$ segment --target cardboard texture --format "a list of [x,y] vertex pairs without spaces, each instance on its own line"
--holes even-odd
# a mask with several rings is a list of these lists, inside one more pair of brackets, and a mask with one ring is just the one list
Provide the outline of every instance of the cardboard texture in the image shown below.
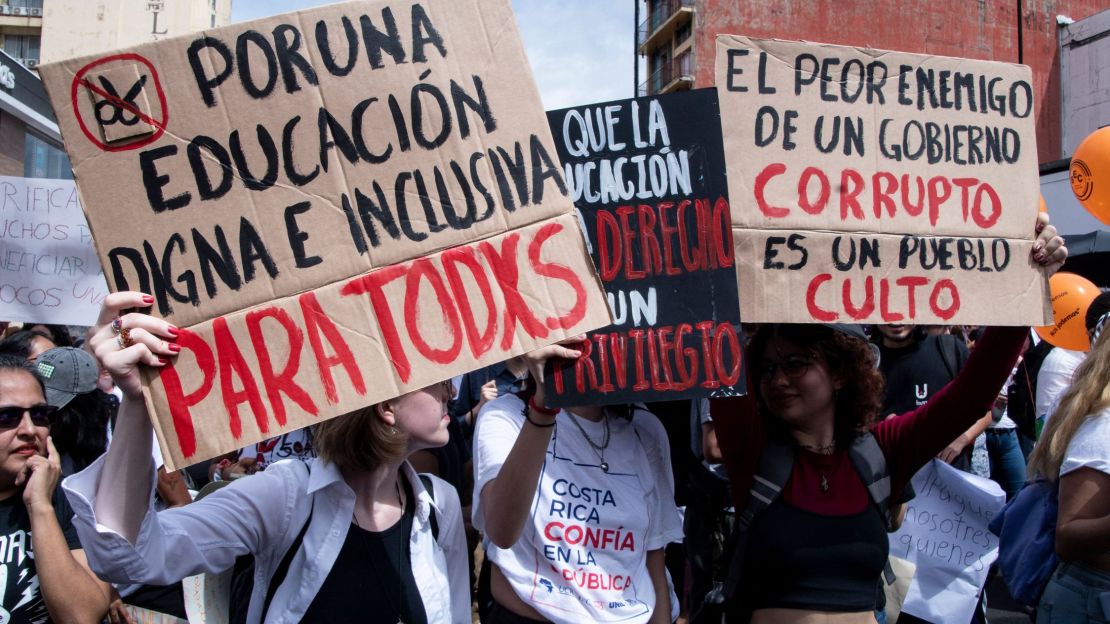
[[[1041,325],[1051,322],[1047,280],[1029,257],[1039,193],[1030,68],[1025,66],[799,42],[721,36],[717,38],[716,81],[719,91],[742,316],[750,322],[826,322]],[[873,281],[874,305],[868,305],[865,287]]]
[[185,329],[182,354],[172,368],[148,373],[148,401],[169,467],[179,467],[353,410],[608,323],[607,307],[582,242],[509,3],[505,0],[429,0],[421,2],[347,2],[41,67],[111,289],[143,290],[155,296],[154,312]]
[[743,357],[729,205],[716,89],[701,89],[681,93],[608,102],[547,113],[570,191],[585,228],[590,251],[605,286],[614,324],[591,334],[583,357],[572,363],[556,363],[545,377],[549,405],[584,405],[643,402],[744,393]]

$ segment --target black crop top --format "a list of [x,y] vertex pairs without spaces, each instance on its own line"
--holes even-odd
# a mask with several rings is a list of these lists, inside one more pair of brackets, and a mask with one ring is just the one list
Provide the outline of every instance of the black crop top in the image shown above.
[[340,551],[324,582],[306,611],[300,624],[391,624],[401,621],[413,624],[425,624],[427,620],[425,608],[413,574],[409,547],[415,508],[413,490],[407,479],[399,479],[404,486],[406,501],[401,519],[391,527],[379,532],[369,531],[352,524]]
[[748,533],[744,567],[744,602],[752,611],[763,608],[787,608],[837,612],[862,612],[881,607],[881,576],[889,554],[888,537],[882,516],[873,503],[859,514],[840,516],[819,515],[793,507],[780,497],[754,518]]

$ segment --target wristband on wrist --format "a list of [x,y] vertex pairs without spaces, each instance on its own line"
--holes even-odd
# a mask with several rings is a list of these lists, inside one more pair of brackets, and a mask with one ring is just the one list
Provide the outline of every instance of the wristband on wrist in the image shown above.
[[534,410],[538,413],[545,416],[554,417],[558,414],[559,410],[538,407],[531,397],[523,410],[523,414],[528,423],[537,428],[549,428],[554,426],[555,422],[554,418],[548,423],[541,423],[531,417],[531,411]]
[[541,415],[553,417],[559,413],[560,409],[558,408],[547,408],[547,407],[538,405],[535,401],[535,395],[532,395],[529,399],[528,403],[529,407]]

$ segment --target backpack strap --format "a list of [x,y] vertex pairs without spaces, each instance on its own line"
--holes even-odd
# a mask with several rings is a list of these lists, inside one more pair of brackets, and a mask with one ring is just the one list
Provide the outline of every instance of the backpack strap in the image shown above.
[[781,492],[792,472],[795,456],[795,450],[793,444],[772,438],[768,442],[760,459],[744,510],[736,518],[730,539],[732,554],[723,589],[724,596],[730,599],[735,596],[743,573],[743,565],[748,530],[756,515],[771,505]]
[[892,527],[891,508],[891,481],[885,457],[882,450],[873,434],[868,432],[856,437],[849,449],[849,456],[856,470],[868,491],[872,502],[879,508],[888,530]]
[[[428,474],[420,473],[419,477],[425,489],[429,494],[433,502],[435,501],[434,486],[431,478]],[[436,511],[433,505],[430,511],[430,520],[431,528],[434,540],[438,541],[439,530]]]
[[302,544],[313,516],[315,496],[313,496],[308,517],[304,525],[283,557],[269,583],[259,622],[264,622],[270,605],[278,589],[284,581],[287,575],[294,557]]
[[[893,532],[895,519],[892,515],[892,502],[891,481],[885,457],[882,450],[873,434],[866,432],[855,439],[849,449],[849,456],[856,470],[868,491],[870,498],[881,513],[888,532]],[[884,566],[883,575],[887,584],[892,584],[897,579],[888,558]]]
[[957,338],[949,334],[943,334],[938,336],[937,345],[940,355],[950,379],[954,379],[963,365],[959,360],[959,353],[956,344]]

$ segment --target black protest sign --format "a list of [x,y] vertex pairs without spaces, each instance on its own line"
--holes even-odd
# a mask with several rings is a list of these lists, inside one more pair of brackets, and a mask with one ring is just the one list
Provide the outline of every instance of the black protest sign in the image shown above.
[[611,102],[548,112],[548,117],[568,187],[586,232],[589,250],[605,289],[615,324],[589,334],[579,361],[553,363],[545,380],[549,405],[610,404],[698,397],[744,391],[739,311],[717,90],[706,89],[667,95]]

